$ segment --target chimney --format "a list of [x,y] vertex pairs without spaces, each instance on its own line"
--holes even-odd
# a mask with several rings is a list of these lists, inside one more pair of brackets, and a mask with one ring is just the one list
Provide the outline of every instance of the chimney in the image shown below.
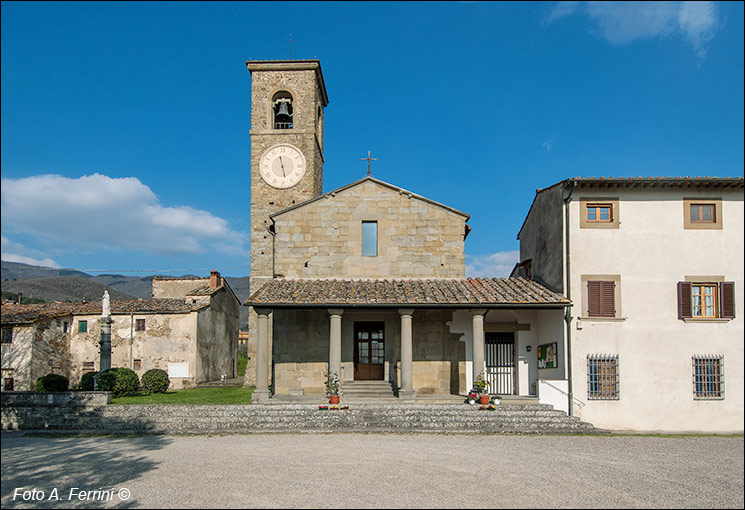
[[209,287],[212,288],[216,288],[221,285],[221,277],[219,272],[214,270],[213,269],[210,273],[210,282]]

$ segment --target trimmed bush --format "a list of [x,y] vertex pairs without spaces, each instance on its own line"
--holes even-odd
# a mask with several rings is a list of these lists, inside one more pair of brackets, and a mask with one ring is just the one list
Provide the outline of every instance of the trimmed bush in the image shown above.
[[170,381],[167,372],[161,369],[149,369],[142,377],[142,385],[149,393],[165,393],[170,385]]
[[94,391],[94,381],[95,377],[99,372],[85,372],[82,376],[77,388],[82,391]]
[[37,379],[35,386],[35,392],[56,392],[67,391],[69,388],[69,380],[65,377],[61,375],[51,373]]
[[136,373],[132,369],[121,367],[115,367],[99,373],[95,376],[96,386],[99,391],[112,391],[114,397],[129,395],[136,393],[139,386],[139,379]]

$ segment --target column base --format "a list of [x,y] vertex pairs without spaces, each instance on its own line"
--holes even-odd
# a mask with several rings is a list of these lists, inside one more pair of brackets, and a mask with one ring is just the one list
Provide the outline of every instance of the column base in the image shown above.
[[262,404],[260,403],[268,403],[270,398],[270,390],[256,390],[252,394],[251,401],[252,405],[254,403]]
[[413,403],[415,402],[415,390],[409,390],[399,389],[398,393],[400,402]]

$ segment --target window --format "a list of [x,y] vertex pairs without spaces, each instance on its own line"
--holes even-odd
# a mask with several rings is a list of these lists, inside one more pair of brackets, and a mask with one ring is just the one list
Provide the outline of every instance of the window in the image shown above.
[[80,320],[78,324],[78,332],[82,333],[86,333],[88,328],[87,327],[87,320]]
[[693,223],[715,223],[715,204],[690,204],[690,221]]
[[694,399],[724,399],[723,356],[716,356],[695,356],[692,358],[693,370],[693,385]]
[[63,331],[64,333],[68,333],[69,331],[69,322],[65,321],[63,323]]
[[587,281],[588,305],[587,315],[590,317],[615,317],[615,282],[611,281]]
[[587,220],[589,222],[612,222],[612,206],[609,204],[588,204],[586,208]]
[[83,362],[83,373],[94,372],[95,370],[95,362],[91,361],[87,361],[89,362]]
[[145,319],[136,319],[135,322],[135,331],[145,331]]
[[588,355],[588,373],[587,378],[588,391],[587,400],[619,400],[618,355]]
[[377,256],[377,244],[378,226],[377,221],[362,221],[362,256]]
[[678,319],[731,319],[735,317],[734,282],[716,281],[686,281],[678,283]]
[[690,198],[683,199],[684,229],[722,229],[722,200],[719,198]]
[[142,369],[142,360],[140,359],[134,359],[133,362],[133,369],[136,371],[138,371]]
[[620,224],[619,215],[619,201],[618,197],[579,197],[580,209],[579,213],[580,223],[580,228],[609,229],[618,229]]
[[2,343],[12,343],[12,334],[13,330],[12,327],[2,327],[1,342]]
[[282,91],[275,94],[272,103],[273,125],[273,129],[291,129],[293,126],[293,104],[292,95],[288,92]]
[[5,377],[7,378],[3,378],[3,390],[6,391],[14,391],[14,379],[11,377]]

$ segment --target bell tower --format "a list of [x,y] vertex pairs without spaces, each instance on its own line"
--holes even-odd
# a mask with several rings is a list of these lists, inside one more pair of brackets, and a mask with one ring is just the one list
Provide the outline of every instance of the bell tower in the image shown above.
[[[329,102],[319,60],[288,60],[284,61],[247,61],[246,66],[251,74],[250,185],[250,248],[251,256],[250,279],[250,293],[254,292],[274,277],[274,246],[270,215],[322,194],[324,140],[323,135],[324,109]],[[250,353],[257,347],[257,312],[249,309],[249,360],[244,385],[254,384],[256,357]]]
[[323,148],[323,115],[328,99],[319,60],[293,60],[289,61],[246,61],[252,79],[251,116],[251,189],[251,260],[250,283],[252,293],[273,276],[273,247],[269,215],[322,194]]

